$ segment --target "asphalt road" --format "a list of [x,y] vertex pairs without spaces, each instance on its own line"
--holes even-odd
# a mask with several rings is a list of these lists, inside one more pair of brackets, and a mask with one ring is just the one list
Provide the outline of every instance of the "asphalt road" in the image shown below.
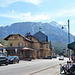
[[60,73],[60,68],[59,64],[61,63],[65,63],[68,59],[68,58],[63,59],[65,60],[60,60],[59,62],[58,58],[56,59],[37,59],[30,61],[20,61],[20,63],[16,64],[9,64],[8,66],[4,65],[0,66],[0,75],[60,75],[60,74],[59,71]]

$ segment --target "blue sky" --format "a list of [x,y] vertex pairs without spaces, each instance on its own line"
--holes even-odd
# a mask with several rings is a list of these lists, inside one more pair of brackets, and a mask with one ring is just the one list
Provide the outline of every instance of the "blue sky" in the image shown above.
[[19,22],[29,22],[27,21],[35,22],[48,22],[48,23],[52,21],[55,21],[60,24],[65,25],[68,19],[70,20],[70,31],[74,36],[75,34],[75,0],[0,0],[0,26],[2,26],[11,25],[12,23]]

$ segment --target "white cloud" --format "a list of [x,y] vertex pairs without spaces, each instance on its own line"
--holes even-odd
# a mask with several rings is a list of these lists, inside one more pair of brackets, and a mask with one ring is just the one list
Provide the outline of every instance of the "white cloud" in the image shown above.
[[75,9],[70,9],[72,10],[64,10],[56,11],[56,14],[55,12],[51,14],[51,16],[56,17],[68,17],[75,16]]
[[61,16],[61,15],[65,17],[66,15],[66,17],[69,16],[75,16],[75,9],[71,9],[73,10],[64,10],[59,13],[59,16]]
[[13,11],[9,14],[0,14],[0,17],[4,17],[17,20],[20,21],[37,21],[46,20],[50,20],[50,17],[47,15],[40,15],[42,14],[38,15],[31,15],[31,12],[23,13],[20,14],[16,13],[16,15],[14,10],[11,10]]
[[3,25],[0,25],[1,28]]
[[36,5],[40,4],[43,0],[0,0],[0,7],[5,7],[9,5],[10,4],[17,2],[22,2],[31,3]]

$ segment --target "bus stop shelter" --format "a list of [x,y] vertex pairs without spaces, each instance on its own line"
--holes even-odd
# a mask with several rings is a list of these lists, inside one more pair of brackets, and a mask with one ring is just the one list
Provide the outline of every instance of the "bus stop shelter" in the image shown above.
[[74,55],[71,56],[72,59],[75,64],[75,41],[73,42],[69,44],[68,43],[68,48],[74,51]]

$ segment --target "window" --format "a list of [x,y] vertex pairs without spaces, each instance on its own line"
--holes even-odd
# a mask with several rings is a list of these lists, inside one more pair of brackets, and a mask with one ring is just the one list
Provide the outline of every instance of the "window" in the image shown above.
[[46,45],[46,48],[48,48],[48,45]]
[[11,48],[12,47],[12,43],[10,43]]
[[41,48],[44,46],[40,45],[40,49]]
[[13,37],[16,39],[17,39],[17,37]]
[[20,41],[19,46],[22,46],[22,42],[21,43]]
[[29,37],[30,40],[33,40],[31,39],[33,38]]

